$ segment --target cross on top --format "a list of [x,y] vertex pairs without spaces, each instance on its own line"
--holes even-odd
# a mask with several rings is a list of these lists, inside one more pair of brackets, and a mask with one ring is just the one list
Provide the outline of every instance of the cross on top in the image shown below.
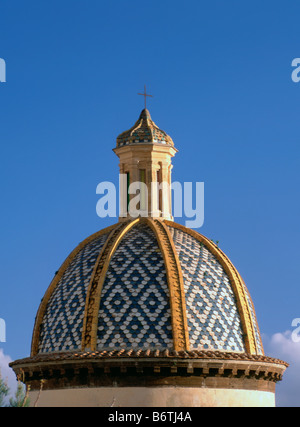
[[146,101],[147,97],[153,97],[153,96],[146,93],[146,84],[144,87],[144,93],[138,93],[138,95],[140,95],[144,96],[145,102],[145,109],[147,108],[146,105]]

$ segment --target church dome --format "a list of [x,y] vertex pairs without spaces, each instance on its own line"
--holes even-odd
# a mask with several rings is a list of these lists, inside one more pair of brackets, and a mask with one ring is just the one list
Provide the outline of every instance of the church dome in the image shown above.
[[239,274],[227,257],[213,242],[196,232],[174,222],[151,219],[139,219],[121,223],[99,232],[85,240],[71,253],[54,278],[41,304],[36,321],[32,350],[34,354],[45,354],[61,352],[100,351],[152,351],[216,351],[263,355],[263,349],[253,306],[249,293]]

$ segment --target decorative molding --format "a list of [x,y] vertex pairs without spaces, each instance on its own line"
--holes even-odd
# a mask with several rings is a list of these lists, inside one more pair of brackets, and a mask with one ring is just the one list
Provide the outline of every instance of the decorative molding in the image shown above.
[[10,364],[19,379],[33,390],[38,390],[42,380],[46,389],[67,389],[71,387],[96,386],[101,387],[114,385],[119,387],[130,386],[141,386],[150,387],[171,386],[217,388],[230,388],[271,391],[275,392],[275,383],[281,380],[288,364],[280,360],[262,356],[255,356],[244,353],[240,354],[214,351],[161,351],[157,350],[149,351],[133,351],[117,350],[113,351],[100,351],[81,353],[59,353],[47,355],[39,355],[35,357],[15,361]]
[[19,368],[29,366],[40,366],[45,363],[60,363],[71,362],[103,359],[107,360],[126,359],[154,359],[159,358],[164,360],[167,359],[205,359],[222,361],[226,360],[247,361],[262,363],[270,363],[284,366],[286,369],[290,364],[279,359],[261,355],[257,355],[246,353],[240,353],[215,350],[205,350],[179,351],[167,349],[162,350],[154,349],[140,350],[128,349],[117,349],[113,350],[97,350],[92,352],[88,351],[84,352],[73,352],[67,351],[63,352],[43,353],[11,362],[9,366],[13,368],[17,367]]

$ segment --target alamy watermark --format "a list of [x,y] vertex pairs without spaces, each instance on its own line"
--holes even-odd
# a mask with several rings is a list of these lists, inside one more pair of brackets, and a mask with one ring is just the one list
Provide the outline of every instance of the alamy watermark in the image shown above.
[[194,183],[190,182],[181,183],[179,182],[173,182],[170,186],[168,182],[152,182],[150,188],[143,182],[134,182],[129,185],[127,185],[127,174],[119,174],[119,189],[117,190],[115,184],[107,181],[99,183],[96,190],[96,194],[103,196],[98,200],[96,207],[96,213],[101,218],[109,217],[114,218],[118,216],[125,219],[129,214],[131,218],[154,216],[168,217],[172,211],[172,216],[179,218],[189,218],[185,222],[186,227],[191,228],[199,228],[203,226],[204,222],[204,182],[198,182]]
[[4,59],[0,58],[0,83],[5,83],[6,81],[6,63]]
[[295,328],[292,332],[291,337],[292,341],[295,343],[299,343],[300,341],[300,318],[296,318],[294,319],[293,320],[291,326]]
[[5,320],[0,318],[0,343],[5,343],[6,341],[6,325]]
[[291,76],[293,82],[298,83],[300,82],[300,58],[294,58],[292,62],[292,66],[294,69]]

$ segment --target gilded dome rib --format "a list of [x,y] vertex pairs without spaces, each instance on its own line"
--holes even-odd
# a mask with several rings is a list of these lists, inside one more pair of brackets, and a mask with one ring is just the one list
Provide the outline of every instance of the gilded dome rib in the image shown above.
[[189,338],[186,314],[186,308],[182,274],[179,260],[171,235],[163,221],[148,219],[148,223],[155,232],[164,258],[167,272],[167,277],[170,294],[170,300],[172,323],[174,346],[175,351],[185,350],[189,350]]

